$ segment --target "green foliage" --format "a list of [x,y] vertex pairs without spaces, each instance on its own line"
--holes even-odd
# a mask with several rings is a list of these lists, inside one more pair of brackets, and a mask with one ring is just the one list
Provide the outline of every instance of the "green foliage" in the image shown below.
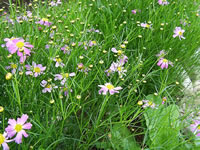
[[[178,145],[180,141],[179,138],[180,131],[179,122],[180,124],[179,117],[179,110],[178,106],[174,104],[170,104],[169,106],[163,105],[160,106],[156,109],[147,108],[147,109],[145,112],[145,118],[147,127],[147,131],[151,140],[150,148],[151,147],[157,149],[172,149]],[[148,98],[146,99],[151,100],[156,103],[160,103],[162,102],[161,98],[151,95],[150,95],[146,97]]]

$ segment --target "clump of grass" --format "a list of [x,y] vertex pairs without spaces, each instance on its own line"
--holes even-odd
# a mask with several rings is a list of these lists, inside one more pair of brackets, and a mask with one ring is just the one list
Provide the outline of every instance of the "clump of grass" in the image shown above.
[[[8,12],[1,10],[0,22],[1,38],[0,57],[1,61],[0,66],[0,89],[1,93],[0,104],[4,109],[0,114],[2,123],[0,129],[2,134],[8,123],[8,118],[15,118],[24,114],[28,114],[33,127],[29,132],[29,136],[19,147],[26,149],[30,148],[39,149],[136,149],[144,148],[159,149],[186,149],[195,146],[194,134],[190,135],[182,132],[186,125],[182,125],[183,120],[177,105],[178,100],[183,96],[182,89],[182,83],[187,75],[192,76],[199,63],[199,56],[196,52],[199,47],[200,24],[199,19],[199,1],[177,0],[171,1],[166,5],[159,5],[158,0],[137,0],[133,1],[127,0],[110,1],[94,0],[81,0],[64,2],[56,1],[47,1],[34,0],[33,2],[23,6],[19,1],[15,4],[9,1],[10,7]],[[24,41],[18,45],[21,38],[34,47],[24,47]],[[10,148],[16,148],[17,144],[9,143]],[[10,44],[5,39],[10,38]],[[177,37],[173,37],[177,32]],[[29,49],[30,53],[25,49]]]

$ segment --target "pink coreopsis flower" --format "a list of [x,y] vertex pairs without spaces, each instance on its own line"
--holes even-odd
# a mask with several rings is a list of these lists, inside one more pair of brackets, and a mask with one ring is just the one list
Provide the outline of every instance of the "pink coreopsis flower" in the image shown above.
[[66,73],[56,74],[55,76],[55,80],[54,78],[55,82],[57,80],[61,80],[61,85],[64,85],[68,78],[71,77],[75,76],[76,75],[73,71],[72,73]]
[[106,95],[108,91],[111,95],[112,95],[116,93],[120,93],[119,92],[120,89],[121,91],[122,87],[114,87],[111,83],[107,83],[104,85],[97,85],[102,88],[99,90],[99,94],[101,94]]
[[117,50],[116,48],[112,48],[111,51],[114,53],[118,54],[119,56],[123,54],[125,52],[121,50]]
[[158,0],[159,5],[168,5],[170,3],[166,0]]
[[151,101],[147,100],[143,100],[141,101],[145,104],[141,107],[146,108],[148,107],[155,108],[157,109],[156,104]]
[[2,144],[3,150],[9,150],[9,147],[7,143],[10,142],[14,141],[12,140],[8,140],[7,134],[5,131],[4,134],[0,134],[0,148]]
[[133,12],[131,13],[136,14],[137,12],[137,10],[135,9],[131,11]]
[[164,58],[160,58],[157,64],[157,65],[161,67],[161,69],[167,68],[165,69],[167,69],[170,63],[171,66],[173,66],[172,62],[171,62],[168,60]]
[[66,45],[60,49],[64,52],[64,55],[65,53],[70,54],[71,51],[69,46],[67,45]]
[[35,62],[32,62],[32,66],[28,65],[25,66],[27,70],[26,73],[26,75],[34,75],[32,76],[36,77],[40,75],[43,74],[44,70],[45,72],[46,67],[44,67],[40,64],[36,64]]
[[181,41],[181,38],[185,39],[185,36],[184,38],[183,33],[186,31],[180,28],[182,27],[176,27],[174,31],[174,35],[173,36],[174,38],[178,36]]
[[125,69],[124,68],[121,63],[117,62],[119,63],[116,63],[115,68],[119,75],[119,78],[121,78],[125,75],[126,77],[126,74],[127,70]]
[[55,84],[48,83],[46,80],[44,80],[39,84],[43,87],[45,88],[42,90],[42,93],[46,93],[47,92],[51,93],[51,90],[52,92],[53,88],[57,88],[59,87],[55,86]]
[[11,62],[9,66],[6,66],[6,69],[13,69],[11,70],[12,74],[15,74],[17,69],[17,64],[12,63]]
[[199,120],[195,120],[192,122],[194,123],[190,125],[190,129],[196,136],[200,137],[200,121]]
[[17,144],[23,143],[22,142],[22,136],[27,137],[28,137],[28,135],[25,130],[26,128],[26,130],[30,130],[32,128],[32,124],[30,123],[24,123],[27,121],[28,117],[28,115],[24,114],[23,114],[21,118],[17,118],[17,122],[15,119],[10,119],[8,120],[8,124],[9,124],[7,128],[5,129],[7,133],[9,138],[13,137],[17,133],[16,137],[14,139]]
[[57,57],[52,60],[56,62],[55,67],[59,67],[60,65],[61,69],[64,65],[64,63],[62,63],[62,59],[58,57]]
[[48,21],[50,20],[46,18],[42,18],[40,21],[36,22],[36,24],[45,25],[43,26],[48,26],[49,27],[52,23]]
[[160,53],[155,56],[159,57],[164,57],[166,54],[167,53],[163,50],[162,50],[159,52]]
[[29,43],[24,41],[24,39],[20,38],[21,39],[17,38],[14,38],[16,39],[11,40],[13,39],[7,40],[9,39],[6,39],[7,43],[6,43],[8,50],[11,54],[13,54],[17,52],[17,54],[20,58],[20,62],[22,63],[26,60],[26,56],[29,55],[29,57],[31,52],[30,48],[31,50],[34,46],[30,44]]
[[128,62],[128,57],[126,55],[122,55],[120,56],[119,57],[119,62],[122,66],[123,65],[127,62]]
[[165,97],[163,97],[162,100],[162,104],[164,104],[166,102],[167,98]]
[[151,28],[152,24],[142,23],[141,22],[141,27],[146,28]]

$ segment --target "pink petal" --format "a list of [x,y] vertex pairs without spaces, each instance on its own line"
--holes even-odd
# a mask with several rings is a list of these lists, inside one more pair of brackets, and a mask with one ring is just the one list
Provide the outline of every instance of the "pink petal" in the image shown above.
[[32,124],[31,123],[27,123],[23,125],[23,129],[31,129],[32,128]]
[[18,144],[22,143],[22,133],[24,132],[19,132],[15,138],[15,142]]

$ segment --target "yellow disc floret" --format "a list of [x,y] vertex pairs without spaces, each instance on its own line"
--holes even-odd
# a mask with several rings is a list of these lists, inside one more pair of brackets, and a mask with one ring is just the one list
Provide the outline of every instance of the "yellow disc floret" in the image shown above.
[[23,48],[25,44],[22,42],[18,42],[17,41],[16,46],[21,49],[22,48]]
[[114,89],[114,86],[112,84],[109,84],[105,86],[110,90]]
[[22,129],[22,125],[20,124],[16,124],[15,127],[16,132],[20,132]]
[[0,135],[0,145],[4,143],[5,139],[5,138],[1,133]]
[[34,72],[39,73],[41,72],[41,69],[39,67],[35,67],[34,70]]

